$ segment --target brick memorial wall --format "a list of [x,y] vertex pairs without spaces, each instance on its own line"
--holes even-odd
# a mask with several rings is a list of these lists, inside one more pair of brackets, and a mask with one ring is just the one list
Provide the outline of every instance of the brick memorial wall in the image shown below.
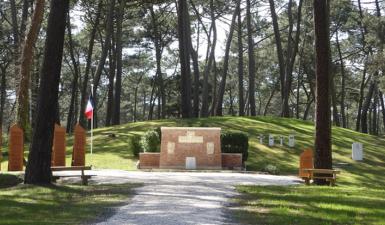
[[228,169],[241,169],[242,167],[242,154],[226,153],[222,153],[222,167]]
[[190,169],[222,169],[222,163],[220,139],[221,128],[204,128],[182,127],[162,127],[161,130],[162,133],[160,159],[160,168],[166,168],[185,169],[187,166]]
[[65,166],[66,154],[66,129],[57,124],[55,124],[54,135],[52,153],[52,166]]
[[85,166],[85,157],[86,137],[86,132],[84,128],[79,125],[81,124],[77,124],[75,127],[74,132],[74,142],[72,158],[72,166]]
[[8,171],[23,171],[23,163],[24,143],[24,136],[23,131],[19,126],[15,125],[14,125],[10,128],[9,143],[9,156],[8,167]]
[[140,169],[146,169],[159,168],[160,158],[160,153],[140,153]]

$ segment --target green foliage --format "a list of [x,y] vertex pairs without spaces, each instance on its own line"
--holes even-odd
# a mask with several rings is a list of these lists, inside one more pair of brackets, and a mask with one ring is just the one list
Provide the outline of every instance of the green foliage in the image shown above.
[[247,160],[248,156],[248,146],[249,148],[248,141],[249,139],[247,134],[241,132],[225,131],[227,132],[222,132],[221,137],[221,149],[223,153],[242,153],[242,159],[244,163]]
[[155,130],[150,130],[146,132],[145,132],[143,136],[141,137],[140,142],[141,148],[142,148],[144,152],[160,152],[160,138],[159,133]]
[[262,170],[262,172],[265,172],[273,175],[277,175],[280,174],[280,171],[278,167],[274,165],[270,164],[266,165]]
[[21,178],[15,175],[7,174],[0,174],[0,189],[3,188],[7,188],[18,185],[19,184],[23,181]]
[[131,137],[131,144],[130,146],[133,152],[133,155],[136,157],[138,157],[140,152],[142,152],[142,149],[140,141],[140,136],[138,135],[133,135],[135,136]]

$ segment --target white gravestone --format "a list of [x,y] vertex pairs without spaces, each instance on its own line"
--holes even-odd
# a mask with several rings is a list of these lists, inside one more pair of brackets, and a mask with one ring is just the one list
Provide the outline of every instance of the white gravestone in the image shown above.
[[263,135],[261,135],[260,134],[259,139],[260,144],[263,144]]
[[274,136],[273,135],[269,135],[269,146],[274,146]]
[[294,147],[295,145],[295,136],[293,135],[289,135],[289,144],[288,142],[289,147]]
[[283,136],[280,136],[280,145],[283,146],[284,138]]
[[194,157],[186,157],[186,169],[191,170],[195,170],[196,168],[196,158]]
[[353,143],[352,146],[352,159],[356,161],[360,161],[363,160],[363,144],[361,143]]

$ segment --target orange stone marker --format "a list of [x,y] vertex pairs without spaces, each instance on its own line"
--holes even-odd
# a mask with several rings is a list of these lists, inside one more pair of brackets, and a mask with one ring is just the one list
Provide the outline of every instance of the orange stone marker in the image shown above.
[[299,177],[308,177],[309,175],[309,173],[305,171],[302,170],[305,169],[312,169],[313,167],[313,151],[310,149],[308,149],[301,153],[300,158],[299,173]]
[[24,142],[24,138],[23,131],[19,126],[15,125],[13,125],[10,129],[9,150],[9,154],[8,171],[22,171],[23,169],[23,164]]
[[72,158],[72,166],[85,166],[85,156],[86,136],[86,132],[84,128],[80,126],[79,122],[75,127],[74,132],[74,142]]
[[54,135],[52,153],[52,166],[65,166],[65,161],[66,157],[65,153],[66,147],[66,129],[57,124],[55,124]]

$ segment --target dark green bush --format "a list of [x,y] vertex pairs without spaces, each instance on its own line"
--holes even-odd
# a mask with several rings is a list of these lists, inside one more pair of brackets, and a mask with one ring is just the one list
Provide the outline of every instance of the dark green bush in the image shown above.
[[160,138],[159,133],[155,130],[150,130],[146,132],[145,132],[143,136],[141,137],[140,142],[141,149],[145,152],[160,152]]
[[223,153],[242,153],[242,159],[244,163],[247,160],[248,156],[248,139],[249,139],[247,134],[240,132],[231,132],[227,131],[229,132],[223,132],[221,135],[221,149]]
[[140,152],[142,152],[142,148],[140,143],[140,139],[141,139],[139,135],[133,135],[135,136],[131,137],[131,148],[133,151],[134,156],[137,157],[138,157]]

